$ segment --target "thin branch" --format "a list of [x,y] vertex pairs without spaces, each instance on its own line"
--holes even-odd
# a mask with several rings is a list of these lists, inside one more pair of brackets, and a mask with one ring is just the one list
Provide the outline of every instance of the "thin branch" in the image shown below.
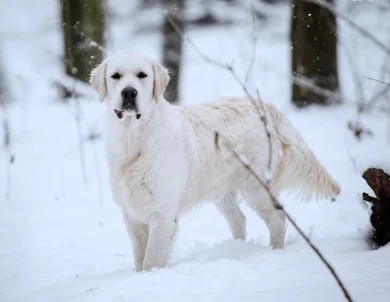
[[[269,147],[271,152],[272,147],[269,130],[268,132],[266,121],[265,112],[261,112],[259,107],[263,107],[262,101],[260,98],[259,92],[257,89],[258,97],[258,101],[260,105],[258,107],[256,100],[250,93],[244,82],[240,78],[233,67],[230,65],[225,64],[210,58],[204,53],[193,43],[191,39],[186,36],[180,28],[173,20],[169,15],[165,13],[166,18],[174,29],[179,33],[183,40],[190,44],[197,54],[207,62],[217,67],[225,70],[229,72],[232,76],[234,80],[238,83],[245,93],[256,110],[260,122],[263,123],[269,142]],[[272,170],[271,168],[272,164],[271,159],[269,161],[269,168],[267,172],[267,181],[272,178],[271,172]],[[271,153],[268,154],[271,157]]]
[[[390,89],[390,85],[386,85],[386,87],[382,90],[378,91],[376,94],[371,97],[367,104],[367,105],[372,106],[380,99],[387,94]],[[382,66],[379,74],[379,78],[385,78],[386,76],[386,69],[389,63],[389,61],[390,57],[386,56],[385,56],[383,60]],[[389,46],[390,44],[390,39],[388,42]]]
[[271,181],[272,161],[272,142],[271,137],[270,130],[268,126],[267,112],[264,106],[264,102],[261,101],[259,90],[258,89],[256,90],[258,99],[261,107],[262,113],[261,115],[259,111],[258,113],[264,126],[264,129],[267,136],[268,142],[269,151],[268,156],[268,165],[267,170],[265,174],[265,177],[267,185],[269,185]]
[[366,79],[381,83],[385,85],[390,86],[390,83],[388,83],[384,81],[377,79],[369,77],[363,76],[363,78],[367,78]]
[[387,86],[383,89],[379,91],[374,95],[373,95],[367,103],[366,106],[366,108],[376,108],[375,104],[381,97],[386,95],[390,90],[390,85],[388,86]]
[[[81,120],[81,110],[80,103],[79,99],[75,93],[73,93],[75,102],[75,118],[77,130],[79,141],[79,154],[80,166],[84,184],[87,184],[88,182],[86,170],[85,160],[84,141],[82,137]],[[75,92],[77,79],[74,79],[72,90]]]
[[[388,144],[390,145],[390,113],[388,116],[388,122],[387,137]],[[387,98],[388,110],[389,113],[390,111],[390,94],[388,94],[386,98]]]
[[190,44],[194,51],[204,60],[213,65],[217,66],[217,67],[229,70],[231,69],[231,67],[217,61],[211,59],[202,52],[192,41],[192,40],[187,37],[180,28],[172,19],[165,10],[164,14],[167,19],[171,25],[180,35],[183,40],[184,40],[189,44]]
[[252,52],[250,61],[246,74],[245,79],[245,83],[247,83],[249,79],[253,66],[256,54],[257,48],[257,41],[256,22],[256,17],[255,13],[253,0],[251,1],[251,5],[252,25],[253,25],[252,32]]
[[[80,104],[79,98],[75,92],[77,80],[74,77],[73,81],[72,94],[74,98],[75,102],[75,119],[76,123],[79,142],[78,148],[79,150],[79,155],[81,171],[84,183],[86,184],[88,182],[85,161],[84,140],[82,136],[81,120],[83,115]],[[102,191],[100,171],[94,140],[92,139],[93,156],[94,154],[96,172],[98,180],[98,186],[99,198],[101,204],[102,202]],[[85,39],[89,46],[97,48],[100,52],[105,53],[107,52],[103,45],[99,44],[94,40],[86,36],[83,31],[80,30],[79,33],[86,38]],[[74,61],[72,56],[70,59],[66,59],[66,64],[70,66],[72,70],[74,66],[73,61]]]
[[381,49],[389,56],[390,56],[390,47],[387,46],[377,38],[358,24],[354,22],[339,11],[335,8],[335,6],[323,0],[302,0],[310,3],[317,4],[331,12],[338,17],[343,20],[355,30],[361,34],[363,36],[374,43],[377,47]]
[[98,183],[99,202],[101,204],[103,201],[103,194],[102,189],[103,187],[101,178],[100,167],[96,149],[95,140],[93,139],[92,138],[91,142],[93,150],[93,154],[95,162],[95,166]]
[[[342,100],[346,104],[356,106],[357,100],[353,99],[343,96],[339,93],[324,89],[314,84],[313,85],[313,81],[301,75],[296,76],[278,71],[270,67],[270,65],[260,62],[256,63],[266,69],[268,69],[270,73],[273,73],[279,76],[279,77],[288,78],[295,84],[301,87],[312,90],[314,92],[319,95],[336,99]],[[388,111],[380,106],[376,106],[375,104],[369,104],[365,107]]]
[[81,118],[84,122],[85,127],[87,128],[88,134],[87,138],[84,138],[85,141],[90,141],[92,146],[92,148],[95,164],[96,175],[98,183],[99,202],[102,203],[103,201],[102,180],[100,171],[100,167],[98,157],[95,141],[100,135],[95,132],[96,126],[92,126],[88,123],[83,111],[81,109],[80,112],[80,116]]
[[352,56],[348,46],[346,43],[341,43],[341,39],[337,39],[338,44],[341,44],[344,51],[347,59],[351,68],[352,78],[353,76],[356,88],[356,96],[358,96],[359,97],[358,102],[358,117],[356,118],[360,119],[360,115],[364,109],[365,107],[365,98],[364,91],[361,79],[359,75],[358,69]]
[[353,156],[349,147],[349,145],[347,141],[345,139],[345,144],[347,153],[350,161],[354,169],[355,174],[356,173],[359,173],[359,171],[356,160],[356,157]]
[[3,114],[3,124],[4,132],[3,143],[7,156],[6,161],[6,180],[5,199],[8,200],[10,199],[11,191],[11,167],[14,161],[14,155],[12,154],[10,144],[11,146],[11,138],[9,122],[8,115],[8,111],[5,104],[2,102],[6,103],[1,99],[4,97],[0,96],[0,108],[2,108]]
[[[386,85],[387,86],[383,89],[379,91],[370,98],[367,103],[365,107],[370,108],[372,108],[375,104],[381,97],[386,95],[390,90],[390,83],[384,82],[384,81],[368,77],[363,76],[363,77],[372,81],[378,82],[378,83]],[[386,59],[385,62],[386,64]]]
[[283,212],[288,220],[303,238],[306,242],[321,260],[323,262],[334,278],[343,292],[346,300],[351,302],[353,301],[348,291],[339,277],[335,270],[316,246],[298,225],[295,221],[285,209],[272,192],[270,188],[267,184],[251,167],[248,160],[234,148],[228,142],[220,133],[216,132],[215,135],[215,140],[218,145],[220,138],[223,138],[225,142],[224,143],[225,145],[240,162],[260,184],[261,184],[268,194],[272,201],[274,208]]

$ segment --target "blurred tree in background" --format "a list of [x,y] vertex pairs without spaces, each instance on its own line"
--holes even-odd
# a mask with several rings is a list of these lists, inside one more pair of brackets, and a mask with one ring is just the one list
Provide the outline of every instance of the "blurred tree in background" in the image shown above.
[[60,0],[62,5],[63,39],[64,37],[65,57],[64,61],[65,63],[66,73],[82,81],[88,81],[91,69],[101,62],[103,58],[102,52],[99,46],[104,45],[105,18],[104,9],[104,1],[100,0]]
[[[291,29],[291,37],[292,71],[294,76],[304,76],[315,85],[333,92],[337,92],[339,88],[339,84],[337,68],[337,53],[336,20],[333,13],[317,4],[303,0],[293,0],[292,20]],[[323,95],[320,95],[309,89],[297,85],[293,83],[292,88],[292,100],[299,108],[311,103],[320,104],[328,104],[332,101],[328,99]],[[326,1],[333,5],[333,0]]]
[[2,64],[2,60],[1,51],[0,54],[0,107],[4,102],[5,104],[5,78],[3,72]]
[[167,100],[172,103],[179,103],[179,86],[181,66],[182,56],[182,39],[179,33],[171,25],[167,17],[171,18],[178,26],[184,32],[184,20],[183,13],[185,0],[163,0],[164,8],[166,11],[162,27],[163,35],[163,65],[168,69],[171,80],[164,94]]

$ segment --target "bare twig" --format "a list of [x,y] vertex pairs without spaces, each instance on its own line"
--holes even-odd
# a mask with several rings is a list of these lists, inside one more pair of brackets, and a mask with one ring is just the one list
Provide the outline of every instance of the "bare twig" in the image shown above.
[[101,178],[100,167],[96,148],[95,139],[91,138],[91,142],[93,150],[93,154],[95,162],[95,166],[98,183],[99,202],[102,203],[103,201],[102,182]]
[[232,147],[229,143],[220,133],[216,132],[215,135],[215,142],[219,143],[220,138],[224,138],[224,144],[240,162],[245,168],[262,186],[265,189],[272,201],[274,208],[283,212],[288,220],[298,232],[310,247],[322,261],[330,272],[343,292],[346,299],[351,302],[353,301],[348,291],[345,287],[343,283],[335,270],[316,246],[297,224],[296,222],[284,208],[283,206],[273,194],[270,188],[264,180],[253,170],[249,164],[249,162],[244,155],[240,154],[236,149]]
[[[271,69],[269,65],[264,63],[258,62],[257,65],[261,65],[265,69],[269,69],[269,72],[278,75],[279,77],[288,78],[295,84],[301,87],[312,90],[314,92],[319,95],[336,99],[342,100],[344,104],[356,106],[357,100],[350,98],[346,96],[343,96],[339,93],[324,89],[316,85],[309,79],[301,75],[296,76],[278,71],[274,69]],[[388,110],[380,106],[376,106],[375,104],[368,102],[366,106],[368,108],[383,110]]]
[[[388,144],[390,144],[390,113],[388,116],[388,122],[387,137]],[[388,94],[387,97],[388,112],[390,112],[390,94]]]
[[379,91],[371,97],[369,101],[367,103],[365,107],[368,108],[376,108],[375,104],[379,99],[387,94],[390,90],[390,85],[388,86],[387,86],[383,89]]
[[[166,15],[167,19],[175,30],[181,35],[182,39],[186,41],[192,48],[202,59],[210,64],[222,69],[226,70],[231,73],[231,74],[234,79],[240,86],[243,90],[250,98],[254,99],[249,92],[243,81],[239,77],[232,66],[212,59],[199,49],[188,36],[183,33],[182,31],[170,17]],[[308,79],[302,76],[293,76],[292,79],[294,83],[303,87],[310,89],[314,92],[322,95],[326,97],[333,97],[338,96],[341,98],[340,94],[331,91],[320,87],[314,84]]]
[[[13,163],[14,159],[14,155],[12,154],[10,144],[11,146],[11,139],[10,128],[8,118],[8,111],[5,104],[1,104],[4,102],[0,99],[0,108],[2,108],[3,114],[3,124],[4,132],[3,143],[6,154],[7,154],[6,159],[7,160],[6,165],[6,184],[5,199],[8,200],[10,199],[11,189],[11,166]],[[1,96],[0,96],[1,99],[3,97]]]
[[[390,58],[389,56],[385,56],[380,70],[379,77],[379,78],[384,79],[388,77],[385,77],[389,74],[389,70],[387,68],[389,65]],[[370,105],[373,104],[379,99],[387,93],[390,89],[390,85],[387,85],[384,89],[371,98],[370,103]],[[389,46],[390,44],[390,37],[387,43]]]
[[358,69],[352,56],[348,46],[346,43],[341,43],[341,39],[337,39],[338,44],[341,44],[351,68],[351,72],[354,79],[355,84],[356,88],[356,95],[358,98],[358,119],[360,119],[360,115],[363,111],[365,107],[365,97],[362,83],[361,79],[359,75]]
[[355,30],[361,34],[363,36],[374,43],[375,45],[383,51],[389,56],[390,56],[390,47],[387,46],[372,34],[356,23],[354,22],[339,11],[335,8],[335,6],[323,0],[302,0],[304,1],[319,5],[324,8],[328,10],[338,17],[343,20]]
[[[372,108],[379,99],[387,94],[390,90],[390,83],[388,83],[384,81],[368,77],[362,77],[373,81],[378,82],[378,83],[386,85],[386,87],[375,94],[368,100],[366,107],[368,108]],[[387,61],[388,60],[385,60],[385,64]],[[382,69],[383,71],[383,68]]]
[[257,39],[256,22],[256,18],[253,1],[251,1],[251,5],[252,25],[253,25],[252,32],[252,52],[251,57],[248,68],[246,74],[245,79],[245,83],[247,83],[249,79],[253,66],[256,54],[257,48]]
[[5,195],[5,199],[8,200],[10,199],[11,189],[11,166],[14,160],[14,156],[11,151],[11,130],[9,122],[9,114],[7,106],[7,102],[8,90],[6,90],[5,79],[3,72],[0,69],[0,113],[3,112],[0,115],[2,118],[2,124],[4,133],[3,140],[3,146],[5,150],[6,156],[6,176]]
[[[258,97],[257,102],[255,98],[251,95],[248,89],[245,84],[240,78],[233,67],[230,65],[225,64],[210,58],[205,54],[193,43],[191,39],[187,37],[172,19],[168,14],[165,14],[166,18],[175,30],[179,33],[183,40],[190,44],[200,57],[201,57],[207,62],[217,67],[225,70],[229,72],[232,76],[234,80],[238,83],[245,93],[255,109],[258,115],[260,123],[263,123],[269,142],[269,147],[271,152],[272,146],[269,132],[267,128],[265,112],[260,112],[260,107],[263,108],[262,100],[260,98],[259,92],[257,89]],[[267,174],[267,180],[272,178],[271,172],[272,172],[271,165],[272,167],[272,159],[270,159],[269,162]],[[269,157],[271,157],[271,153],[269,153]],[[260,106],[256,103],[259,102]]]
[[[264,104],[261,100],[260,94],[258,89],[256,90],[257,94],[257,95],[261,108],[262,112],[258,111],[258,113],[262,122],[263,123],[265,132],[267,136],[268,142],[269,151],[268,156],[268,166],[267,170],[268,170],[265,174],[265,178],[267,185],[269,185],[271,180],[272,162],[272,142],[271,137],[270,130],[268,126],[269,125],[267,117],[267,112],[265,108],[264,109]],[[256,105],[256,104],[257,103],[253,104]]]
[[[86,169],[85,160],[84,140],[82,134],[81,119],[82,121],[83,114],[78,96],[75,92],[77,80],[74,77],[73,81],[72,94],[74,98],[75,102],[75,119],[77,127],[77,131],[79,140],[79,146],[78,144],[81,171],[84,183],[86,184],[88,181]],[[98,181],[98,185],[99,199],[101,204],[103,198],[102,195],[102,188],[101,183],[100,169],[98,161],[94,139],[91,140],[95,162],[96,172]],[[88,37],[85,38],[90,47],[94,47],[105,54],[106,50],[103,45],[100,44]],[[71,58],[65,62],[69,65],[73,70],[73,58]],[[85,35],[83,31],[79,31],[84,37]],[[85,123],[86,123],[85,117],[84,119]],[[77,74],[77,68],[76,71]]]
[[388,83],[384,81],[377,79],[376,79],[369,77],[363,76],[363,78],[367,78],[366,79],[381,83],[385,85],[390,86],[390,83]]
[[[83,179],[85,185],[88,182],[86,170],[85,160],[84,141],[82,136],[81,119],[81,110],[80,103],[79,99],[75,93],[73,93],[75,102],[75,118],[77,130],[79,141],[79,152],[80,166]],[[72,90],[75,92],[77,79],[74,79]]]
[[354,169],[355,174],[356,173],[359,173],[358,166],[357,167],[356,157],[352,155],[351,151],[349,147],[349,145],[347,141],[345,141],[346,150],[350,161]]
[[[381,84],[385,85],[387,86],[383,89],[379,91],[370,98],[367,103],[367,108],[372,108],[379,99],[387,94],[390,90],[390,83],[388,83],[384,81],[368,77],[363,76],[363,78],[380,83]],[[386,59],[384,63],[388,62],[387,61]],[[382,70],[383,72],[383,68],[382,66]]]

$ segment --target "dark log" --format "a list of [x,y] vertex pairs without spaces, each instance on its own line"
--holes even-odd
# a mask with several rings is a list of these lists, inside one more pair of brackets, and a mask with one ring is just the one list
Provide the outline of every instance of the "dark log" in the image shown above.
[[374,168],[370,168],[364,172],[362,176],[370,187],[374,192],[377,198],[371,196],[367,193],[363,193],[363,200],[371,203],[371,207],[372,213],[370,217],[370,221],[373,228],[373,233],[372,240],[380,246],[383,246],[390,242],[390,176],[381,169]]

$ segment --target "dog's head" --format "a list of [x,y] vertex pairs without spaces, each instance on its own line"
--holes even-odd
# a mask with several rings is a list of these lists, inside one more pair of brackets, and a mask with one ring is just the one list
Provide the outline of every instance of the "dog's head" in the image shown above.
[[143,113],[148,114],[156,103],[162,98],[169,81],[169,76],[167,70],[155,61],[138,55],[130,54],[123,54],[109,57],[93,70],[91,74],[90,83],[98,93],[101,102],[106,100],[112,113],[117,115],[121,119],[123,115],[130,116],[134,115],[139,119]]

